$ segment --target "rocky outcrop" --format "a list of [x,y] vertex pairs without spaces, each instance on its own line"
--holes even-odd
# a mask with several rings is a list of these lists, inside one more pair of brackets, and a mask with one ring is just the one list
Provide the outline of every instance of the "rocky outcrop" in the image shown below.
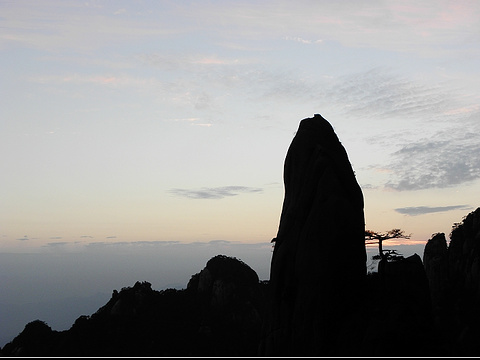
[[426,275],[428,280],[433,314],[437,322],[441,321],[439,317],[442,315],[442,310],[446,304],[447,289],[448,283],[448,269],[447,246],[447,242],[444,233],[436,233],[428,241],[424,248],[423,263]]
[[450,235],[450,243],[448,249],[448,261],[449,273],[452,283],[455,288],[454,291],[466,292],[477,304],[480,304],[480,208],[477,209],[470,213],[464,218],[462,222],[454,226]]
[[476,339],[480,338],[480,207],[466,216],[462,222],[454,224],[450,237],[450,241],[447,248],[444,233],[436,234],[427,242],[424,253],[424,263],[429,281],[437,324],[443,335],[443,340],[447,345],[453,355],[460,356],[478,356],[480,352],[480,345]]
[[431,307],[428,282],[421,258],[417,253],[405,258],[395,259],[385,262],[383,272],[371,274],[368,280],[368,287],[362,314],[363,318],[362,322],[365,326],[364,339],[357,354],[366,357],[411,357],[438,356],[442,354],[441,342],[437,338],[431,314]]
[[69,330],[55,331],[42,321],[36,320],[26,325],[24,330],[1,350],[0,355],[5,356],[119,357],[198,356],[253,356],[257,354],[263,323],[265,307],[264,283],[260,282],[254,270],[240,260],[222,255],[218,255],[208,261],[206,267],[199,273],[192,276],[185,290],[170,289],[159,291],[153,290],[149,282],[136,282],[133,287],[126,287],[118,291],[114,290],[111,299],[95,313],[90,316],[80,316]]
[[328,355],[338,350],[337,344],[339,329],[358,304],[366,272],[366,256],[364,238],[364,225],[363,194],[357,182],[346,152],[329,122],[317,114],[312,118],[303,119],[286,155],[284,167],[285,194],[280,221],[271,263],[270,283],[271,289],[271,316],[263,353],[272,356],[315,356]]
[[191,277],[186,289],[194,289],[202,296],[209,298],[209,306],[216,308],[223,308],[235,301],[239,301],[252,298],[259,294],[259,278],[255,271],[242,261],[234,258],[223,255],[217,255],[208,261],[204,269],[198,274]]
[[385,290],[395,298],[404,298],[405,302],[411,302],[417,304],[419,312],[428,316],[431,309],[430,302],[431,304],[428,281],[422,260],[418,254],[414,254],[406,258],[401,259],[397,261],[388,262],[385,267],[384,282]]
[[[216,354],[233,354],[239,356],[243,354],[257,355],[258,349],[258,344],[260,340],[266,308],[266,298],[260,281],[256,272],[241,260],[223,255],[217,255],[209,260],[201,272],[191,277],[186,289],[194,292],[197,303],[200,307],[201,333],[206,336],[205,344],[209,344],[210,354],[214,348]],[[205,355],[209,355],[206,350]]]

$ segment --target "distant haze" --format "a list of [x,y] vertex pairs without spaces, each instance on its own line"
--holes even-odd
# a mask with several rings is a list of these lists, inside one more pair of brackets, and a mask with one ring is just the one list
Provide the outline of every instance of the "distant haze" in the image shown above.
[[[69,328],[80,315],[91,315],[109,300],[113,290],[120,290],[124,287],[133,286],[136,281],[149,281],[155,290],[170,288],[184,289],[192,276],[202,270],[209,259],[216,255],[222,254],[240,259],[257,272],[260,280],[268,280],[272,250],[271,243],[235,243],[224,241],[213,241],[208,243],[192,243],[188,244],[155,242],[139,244],[131,243],[101,244],[73,249],[62,249],[65,245],[52,246],[36,253],[0,253],[0,269],[2,288],[0,295],[0,346],[2,347],[20,333],[28,322],[38,319],[45,321],[55,330],[64,330]],[[416,253],[423,257],[423,244],[389,246],[387,240],[383,247],[396,249],[406,256]],[[367,264],[372,263],[371,258],[377,251],[376,246],[369,246]]]
[[191,276],[202,270],[210,258],[219,254],[235,257],[243,261],[256,271],[261,280],[268,280],[271,254],[271,243],[250,244],[213,241],[209,243],[193,243],[187,244],[154,242],[150,243],[133,243],[99,244],[67,249],[65,245],[52,246],[36,253],[0,253],[0,277],[1,281],[0,304],[0,346],[13,339],[23,328],[29,322],[36,319],[44,320],[55,330],[63,330],[69,328],[80,315],[90,315],[109,300],[113,290],[120,290],[124,287],[133,286],[136,281],[148,281],[156,291],[166,288],[185,289]]

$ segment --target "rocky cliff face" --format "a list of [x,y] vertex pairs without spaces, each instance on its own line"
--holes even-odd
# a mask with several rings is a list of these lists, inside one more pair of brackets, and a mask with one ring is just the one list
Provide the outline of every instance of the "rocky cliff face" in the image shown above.
[[447,246],[447,242],[444,233],[436,233],[428,241],[425,247],[423,257],[423,263],[428,281],[432,304],[432,310],[437,322],[439,321],[438,317],[440,314],[441,310],[445,305],[448,280],[448,269]]
[[478,208],[466,216],[461,223],[455,225],[450,236],[450,243],[448,249],[448,261],[449,275],[452,283],[457,289],[461,289],[470,295],[475,302],[479,303],[480,299],[480,208]]
[[430,284],[430,289],[436,322],[443,335],[444,341],[453,354],[461,356],[477,356],[480,352],[480,345],[478,341],[480,337],[480,207],[468,214],[460,223],[454,224],[450,237],[450,242],[447,247],[445,234],[441,233],[436,234],[427,242],[424,252],[424,264]]
[[349,316],[361,294],[366,273],[366,256],[364,238],[363,194],[357,182],[346,152],[328,121],[318,114],[311,118],[303,119],[287,153],[284,166],[285,196],[271,264],[270,284],[271,288],[271,311],[270,326],[265,344],[265,354],[275,356],[291,356],[328,355],[337,342],[338,329]]

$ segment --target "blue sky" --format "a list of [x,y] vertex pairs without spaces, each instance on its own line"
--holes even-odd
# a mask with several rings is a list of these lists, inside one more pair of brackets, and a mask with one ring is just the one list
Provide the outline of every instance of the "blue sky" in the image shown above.
[[[48,1],[4,1],[0,1],[0,172],[0,253],[34,253],[49,259],[49,270],[32,260],[32,266],[4,268],[2,304],[14,304],[33,295],[28,289],[38,289],[46,300],[61,296],[91,295],[101,290],[133,285],[134,280],[151,281],[155,288],[186,281],[184,274],[158,265],[141,270],[145,253],[166,257],[179,268],[200,271],[209,257],[221,252],[242,258],[265,278],[268,274],[272,238],[276,236],[283,198],[283,162],[300,120],[318,113],[330,121],[347,152],[365,197],[366,228],[378,231],[400,228],[413,237],[403,244],[422,247],[434,232],[445,232],[480,205],[480,1],[465,1]],[[65,259],[77,259],[79,269],[98,269],[101,286],[93,286],[81,271],[66,271]],[[83,286],[58,293],[48,274],[63,274]],[[130,272],[114,272],[125,250],[132,249]],[[164,274],[163,280],[148,278],[157,272]],[[95,267],[86,259],[98,259]],[[198,251],[199,243],[209,252]],[[24,254],[21,264],[30,263]]]

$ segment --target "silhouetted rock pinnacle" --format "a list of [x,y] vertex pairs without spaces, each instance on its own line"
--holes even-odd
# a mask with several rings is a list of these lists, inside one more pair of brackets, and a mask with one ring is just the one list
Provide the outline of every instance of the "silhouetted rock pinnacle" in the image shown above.
[[465,216],[462,222],[454,224],[450,236],[450,241],[448,247],[443,233],[434,234],[425,246],[424,255],[424,264],[430,284],[430,289],[436,322],[443,335],[443,341],[455,356],[478,356],[480,352],[480,344],[478,340],[480,336],[480,208],[477,209]]
[[447,286],[448,286],[448,269],[447,246],[447,242],[444,233],[437,233],[432,236],[425,245],[423,257],[423,263],[429,284],[429,289],[431,298],[433,314],[437,319],[441,314],[442,310],[445,306]]
[[303,119],[287,153],[284,166],[285,196],[277,235],[271,264],[270,284],[271,288],[271,318],[264,351],[267,356],[321,356],[330,354],[337,340],[337,335],[344,321],[360,299],[366,273],[366,255],[364,237],[365,226],[363,194],[357,182],[346,152],[329,122],[317,114],[312,118]]

